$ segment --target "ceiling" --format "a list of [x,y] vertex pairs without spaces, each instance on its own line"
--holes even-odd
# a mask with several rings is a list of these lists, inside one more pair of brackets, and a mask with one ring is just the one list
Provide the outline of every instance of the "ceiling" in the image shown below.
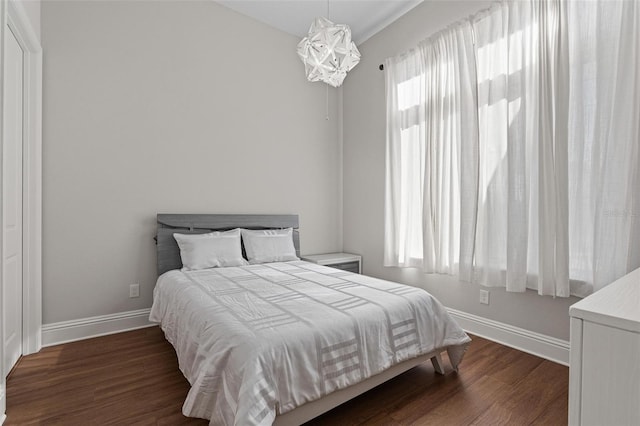
[[[242,14],[250,17],[288,33],[302,38],[307,35],[312,21],[316,16],[327,16],[327,1],[309,0],[215,0],[219,3]],[[329,19],[335,23],[346,24],[350,26],[352,31],[352,39],[358,44],[363,42],[423,1],[424,0],[329,0]]]

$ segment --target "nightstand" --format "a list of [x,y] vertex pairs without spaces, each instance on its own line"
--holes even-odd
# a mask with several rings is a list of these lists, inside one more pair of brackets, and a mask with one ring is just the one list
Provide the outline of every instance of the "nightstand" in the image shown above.
[[328,254],[309,255],[301,257],[302,260],[309,262],[331,267],[355,273],[361,273],[361,256],[347,253],[326,253]]

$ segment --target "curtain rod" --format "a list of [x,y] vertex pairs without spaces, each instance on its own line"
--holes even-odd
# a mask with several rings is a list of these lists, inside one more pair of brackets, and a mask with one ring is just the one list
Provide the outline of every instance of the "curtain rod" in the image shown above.
[[[496,1],[489,6],[475,13],[470,15],[465,19],[464,18],[454,22],[451,24],[431,35],[425,39],[420,43],[425,42],[438,36],[447,30],[460,24],[466,21],[472,24],[479,21],[487,16],[495,6],[502,4],[500,1]],[[384,64],[380,64],[378,68],[380,71],[384,71]],[[474,38],[473,42],[475,46],[475,35],[472,31],[472,35]]]

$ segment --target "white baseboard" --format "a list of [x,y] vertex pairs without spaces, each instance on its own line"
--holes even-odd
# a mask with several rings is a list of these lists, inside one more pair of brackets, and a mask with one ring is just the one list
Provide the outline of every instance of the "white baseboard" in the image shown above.
[[[447,307],[448,311],[465,331],[496,342],[549,360],[564,365],[569,365],[569,342],[478,316],[453,309]],[[44,347],[111,334],[147,327],[155,325],[148,320],[150,308],[138,310],[42,325],[42,342]]]
[[569,365],[569,350],[570,346],[568,341],[563,340],[537,333],[517,327],[453,309],[447,308],[448,311],[465,331],[496,342],[539,357],[567,366]]
[[44,324],[42,328],[42,346],[44,347],[101,336],[157,325],[148,321],[150,308],[138,310],[66,321],[48,324]]

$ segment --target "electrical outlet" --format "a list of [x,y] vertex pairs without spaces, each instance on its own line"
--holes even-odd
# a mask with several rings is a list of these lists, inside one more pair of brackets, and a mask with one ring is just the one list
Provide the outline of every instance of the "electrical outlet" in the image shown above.
[[135,284],[131,284],[130,287],[130,292],[129,297],[131,298],[135,298],[139,297],[140,293],[139,292],[139,284],[137,283]]
[[485,290],[480,290],[480,298],[479,300],[481,304],[484,304],[489,305],[489,291]]

